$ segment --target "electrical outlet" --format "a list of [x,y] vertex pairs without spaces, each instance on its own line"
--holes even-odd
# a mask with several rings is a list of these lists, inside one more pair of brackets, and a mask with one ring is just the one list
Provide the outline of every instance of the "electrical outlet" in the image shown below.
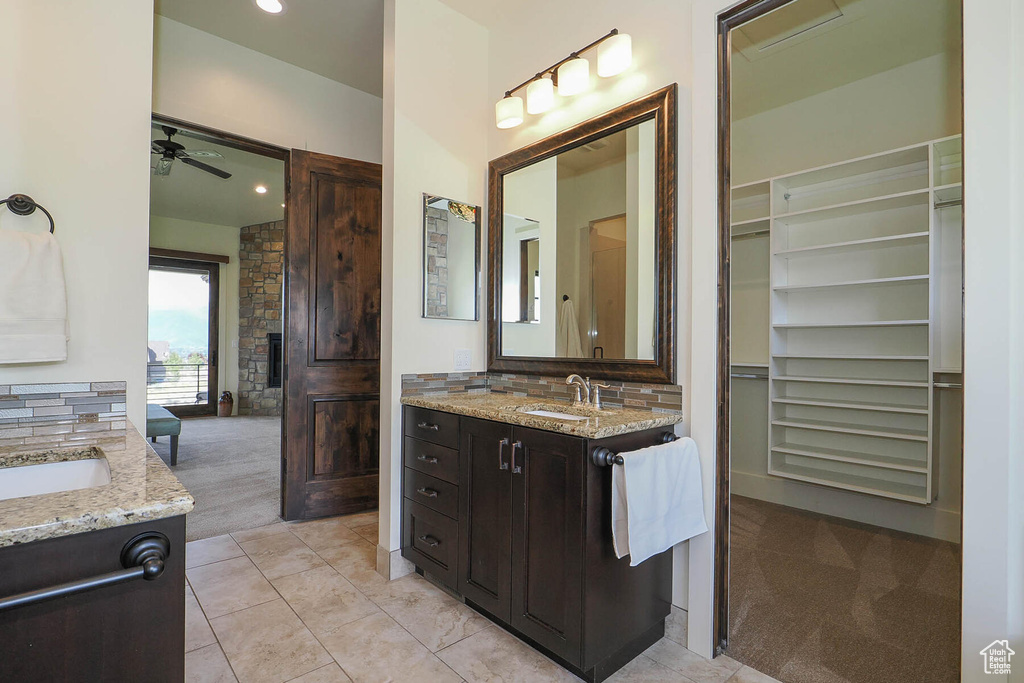
[[469,349],[456,349],[454,353],[454,370],[458,371],[463,370],[470,370],[472,363],[472,351]]

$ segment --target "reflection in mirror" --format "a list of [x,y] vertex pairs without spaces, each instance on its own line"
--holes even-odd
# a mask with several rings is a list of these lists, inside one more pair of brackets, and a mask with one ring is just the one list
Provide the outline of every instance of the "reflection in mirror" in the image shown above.
[[648,120],[503,175],[501,356],[654,360],[656,341],[656,121]]
[[423,317],[459,320],[478,320],[478,276],[479,270],[480,208],[440,197],[424,194],[424,268]]

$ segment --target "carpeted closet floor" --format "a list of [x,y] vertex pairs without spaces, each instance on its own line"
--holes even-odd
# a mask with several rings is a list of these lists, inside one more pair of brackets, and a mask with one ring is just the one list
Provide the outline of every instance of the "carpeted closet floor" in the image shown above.
[[730,638],[727,654],[740,662],[787,683],[941,683],[959,681],[960,547],[956,544],[865,525],[734,495],[731,502]]
[[[177,466],[171,469],[196,499],[195,509],[186,517],[186,540],[191,541],[267,525],[279,520],[280,500],[280,479],[281,417],[236,416],[229,418],[192,418],[182,419]],[[169,437],[159,437],[157,444],[151,444],[164,461],[169,463]]]

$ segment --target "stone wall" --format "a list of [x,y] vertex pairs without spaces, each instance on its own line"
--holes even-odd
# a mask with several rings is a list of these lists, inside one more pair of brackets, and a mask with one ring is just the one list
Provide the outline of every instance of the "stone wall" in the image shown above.
[[448,318],[447,288],[448,284],[447,249],[448,235],[448,211],[428,206],[426,210],[427,218],[427,262],[426,267],[428,280],[427,285],[427,316]]
[[239,281],[239,387],[236,399],[239,415],[280,415],[282,410],[282,388],[267,388],[268,370],[268,332],[282,332],[283,245],[284,237],[284,220],[240,228]]

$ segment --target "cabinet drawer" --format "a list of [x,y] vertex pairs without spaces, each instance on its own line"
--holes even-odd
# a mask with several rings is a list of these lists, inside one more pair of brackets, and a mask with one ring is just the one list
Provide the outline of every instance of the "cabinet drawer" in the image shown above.
[[454,484],[458,484],[459,458],[459,451],[405,436],[403,448],[405,466]]
[[453,588],[457,585],[458,531],[458,522],[407,498],[404,502],[402,533],[402,556],[447,585]]
[[412,500],[454,519],[458,517],[458,487],[452,484],[426,474],[410,469],[406,469],[404,480],[404,494],[406,498]]
[[459,415],[409,406],[405,406],[404,434],[444,446],[457,449],[459,444]]

